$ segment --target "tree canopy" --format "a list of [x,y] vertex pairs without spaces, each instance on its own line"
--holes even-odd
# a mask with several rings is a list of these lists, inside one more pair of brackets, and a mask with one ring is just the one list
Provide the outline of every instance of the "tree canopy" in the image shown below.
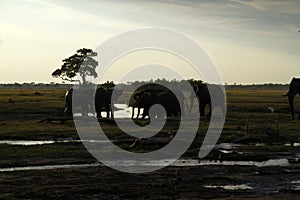
[[[91,76],[95,78],[98,76],[97,71],[96,73],[96,68],[98,65],[98,63],[93,57],[97,56],[97,53],[90,49],[82,48],[84,49],[79,49],[76,53],[68,58],[64,59],[61,68],[55,70],[52,74],[53,77],[59,77],[63,80],[71,81],[72,82],[77,81],[81,84],[86,84],[87,82],[87,76]],[[74,80],[74,78],[78,73],[82,79],[82,81],[78,80]]]

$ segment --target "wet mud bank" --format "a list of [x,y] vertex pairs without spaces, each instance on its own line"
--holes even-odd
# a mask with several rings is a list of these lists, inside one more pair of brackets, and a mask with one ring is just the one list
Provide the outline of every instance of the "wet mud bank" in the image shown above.
[[85,198],[98,199],[213,199],[242,199],[247,198],[254,199],[275,199],[279,198],[288,199],[299,199],[300,192],[299,187],[300,184],[299,179],[300,166],[272,167],[238,166],[209,165],[211,166],[187,166],[189,167],[170,166],[154,172],[143,174],[129,174],[116,171],[104,166],[98,166],[83,166],[78,168],[48,169],[35,171],[33,170],[0,173],[1,190],[0,197],[5,199],[18,198],[45,198],[49,199],[66,198],[87,199]]

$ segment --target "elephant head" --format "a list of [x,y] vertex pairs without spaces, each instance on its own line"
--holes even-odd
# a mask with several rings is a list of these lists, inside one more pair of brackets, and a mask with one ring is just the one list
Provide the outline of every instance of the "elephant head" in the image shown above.
[[144,91],[138,92],[134,95],[134,99],[135,101],[132,107],[132,119],[134,116],[134,109],[137,108],[138,108],[138,112],[136,118],[138,118],[140,113],[140,109],[143,108],[144,110],[142,116],[143,119],[147,116],[149,115],[149,108],[153,105],[154,99],[156,92],[155,90],[149,90],[149,89]]

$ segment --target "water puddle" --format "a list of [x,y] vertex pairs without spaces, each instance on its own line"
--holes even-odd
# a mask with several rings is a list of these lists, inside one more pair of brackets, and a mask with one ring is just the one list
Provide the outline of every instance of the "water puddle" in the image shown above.
[[[292,143],[278,144],[273,144],[276,145],[280,145],[288,147],[299,147],[300,145],[300,143],[294,142],[296,143]],[[261,147],[266,146],[269,144],[263,143],[257,143],[253,145],[257,146],[255,147]]]
[[34,166],[18,167],[4,168],[0,168],[0,172],[5,172],[22,171],[39,170],[45,170],[58,169],[75,168],[93,167],[99,166],[102,164],[96,163],[92,164],[72,164],[56,165],[52,165],[38,166]]
[[214,148],[226,150],[231,150],[236,149],[241,146],[242,146],[241,144],[227,143],[219,143],[221,144],[216,144],[214,147]]
[[295,180],[297,181],[292,181],[291,184],[292,184],[291,189],[295,191],[300,191],[300,180]]
[[288,146],[299,147],[300,145],[300,143],[287,143],[289,144],[284,144],[284,146]]
[[[116,111],[114,113],[114,117],[117,118],[131,118],[132,112],[132,107],[130,107],[126,104],[114,104],[115,108],[116,106]],[[104,111],[102,111],[101,114],[104,117],[106,117],[106,112]],[[74,113],[74,116],[81,116],[81,113]],[[96,116],[96,115],[92,113],[88,113],[88,116]],[[143,109],[141,109],[141,114],[143,111]],[[135,113],[137,113],[137,110],[135,110]]]
[[[30,140],[2,140],[1,139],[0,144],[17,145],[26,146],[43,145],[58,143],[80,143],[84,142],[95,143],[107,143],[110,142],[106,140],[100,141],[102,140],[57,140],[59,141],[53,140],[42,140],[38,141]],[[112,140],[111,142],[121,142],[123,141],[116,141]],[[123,142],[127,142],[127,139],[126,141],[124,140]]]
[[35,145],[39,145],[52,144],[56,142],[57,141],[34,141],[18,140],[17,141],[11,140],[2,140],[1,139],[0,144],[17,145],[21,145],[28,146]]
[[178,160],[176,161],[171,165],[180,167],[191,166],[197,166],[214,165],[233,166],[249,166],[262,167],[277,166],[281,167],[282,166],[289,166],[290,164],[288,160],[289,159],[272,159],[265,161],[260,162],[256,161],[231,161],[207,160],[202,160],[189,159],[185,160]]
[[203,187],[208,188],[219,189],[232,190],[253,190],[253,187],[250,186],[246,184],[243,184],[239,185],[208,185]]
[[[207,166],[208,165],[232,166],[236,165],[239,166],[252,166],[261,167],[278,166],[278,167],[291,165],[290,164],[287,159],[275,159],[262,162],[248,161],[224,161],[222,162],[217,160],[213,161],[206,160],[186,159],[180,159],[171,164],[170,166],[181,167]],[[88,167],[105,166],[100,163],[94,163],[92,164],[73,164],[57,165],[35,166],[18,167],[6,168],[0,168],[0,172],[25,171],[32,170],[45,170],[54,169],[77,168]],[[107,162],[112,166],[123,166],[127,167],[134,166],[163,166],[167,163],[171,162],[171,160],[163,160],[141,161],[140,162],[129,160],[122,160],[120,161],[113,161]],[[299,184],[296,181],[295,184]]]
[[[128,105],[126,104],[115,104],[115,106],[118,110],[114,112],[114,117],[119,118],[131,118],[132,112],[132,107],[128,107]],[[103,116],[105,116],[104,114]]]

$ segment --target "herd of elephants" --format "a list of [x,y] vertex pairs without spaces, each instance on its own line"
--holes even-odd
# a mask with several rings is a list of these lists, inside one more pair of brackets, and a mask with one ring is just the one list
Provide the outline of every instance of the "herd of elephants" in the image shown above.
[[[154,88],[148,88],[134,93],[132,107],[132,118],[134,118],[134,112],[137,107],[138,112],[136,118],[140,117],[140,113],[142,120],[149,116],[149,111],[151,106],[155,104],[159,104],[163,106],[166,112],[166,116],[160,116],[158,112],[156,117],[162,117],[179,116],[189,114],[194,104],[195,95],[190,95],[190,108],[188,108],[185,97],[181,91],[177,89],[170,90],[167,88],[160,89]],[[96,101],[91,101],[91,94],[83,94],[78,92],[74,92],[73,88],[67,91],[65,97],[65,108],[64,112],[68,115],[73,115],[72,107],[80,106],[83,117],[88,115],[89,105],[94,105],[96,116],[101,119],[101,112],[106,112],[106,118],[112,117],[115,109],[113,101],[115,99],[122,94],[122,90],[112,88],[98,87],[94,97]],[[199,102],[199,110],[200,116],[206,116],[205,108],[208,104],[209,110],[208,117],[211,113],[212,102],[210,93],[214,90],[215,95],[214,98],[218,98],[219,106],[224,112],[225,106],[225,91],[220,87],[216,85],[198,84],[194,84],[193,89]],[[300,96],[300,78],[293,78],[289,86],[288,94],[282,95],[288,97],[292,120],[294,120],[294,98],[298,93]],[[77,95],[77,102],[74,102],[73,95]],[[142,115],[140,112],[141,108],[143,110]]]

